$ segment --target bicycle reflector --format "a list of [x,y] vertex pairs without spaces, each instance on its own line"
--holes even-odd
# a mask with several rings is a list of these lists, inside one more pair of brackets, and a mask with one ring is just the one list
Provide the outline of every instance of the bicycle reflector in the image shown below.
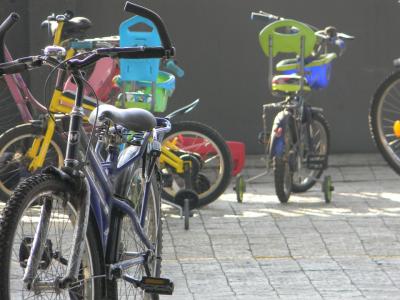
[[400,120],[396,120],[393,125],[393,131],[394,135],[398,138],[400,138]]

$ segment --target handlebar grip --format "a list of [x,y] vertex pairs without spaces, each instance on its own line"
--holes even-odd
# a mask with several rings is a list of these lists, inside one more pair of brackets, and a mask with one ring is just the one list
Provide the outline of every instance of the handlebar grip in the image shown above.
[[161,18],[158,14],[151,10],[141,6],[128,1],[125,4],[124,11],[132,13],[141,16],[148,19],[154,23],[157,28],[158,32],[160,36],[163,47],[168,51],[172,51],[171,55],[173,55],[174,50],[171,43],[168,33],[164,24]]
[[252,12],[251,15],[251,20],[260,21],[264,22],[269,23],[283,19],[279,17],[271,14],[259,12],[259,13]]
[[166,63],[165,65],[166,69],[178,77],[183,77],[185,73],[183,69],[178,66],[172,59],[169,59]]
[[5,63],[0,65],[0,76],[6,74],[12,74],[19,73],[27,69],[28,69],[28,67],[26,63],[17,63],[13,62],[15,63]]
[[20,17],[17,13],[13,12],[3,21],[3,22],[0,26],[0,36],[4,35],[19,19]]

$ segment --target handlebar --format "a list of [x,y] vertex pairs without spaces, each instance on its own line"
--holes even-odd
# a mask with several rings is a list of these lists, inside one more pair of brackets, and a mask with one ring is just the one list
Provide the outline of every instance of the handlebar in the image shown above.
[[166,69],[175,75],[180,78],[184,76],[185,73],[183,69],[179,67],[173,59],[168,59],[165,64],[164,63]]
[[251,20],[260,21],[268,23],[268,24],[274,22],[274,21],[283,20],[283,18],[261,11],[257,13],[256,12],[252,12],[251,15]]
[[110,48],[100,48],[88,53],[88,54],[84,59],[73,58],[67,61],[61,66],[60,62],[53,58],[48,56],[31,56],[15,60],[11,62],[0,64],[0,76],[7,74],[13,74],[29,69],[42,66],[44,63],[66,69],[78,70],[95,63],[100,59],[104,57],[113,57],[129,59],[159,58],[168,57],[169,53],[162,47],[114,47]]
[[168,33],[164,24],[161,18],[158,14],[151,10],[141,6],[128,1],[125,4],[124,11],[132,13],[141,16],[148,19],[154,23],[159,33],[162,44],[166,51],[170,52],[172,56],[174,53],[174,49],[172,46]]
[[11,27],[18,21],[20,17],[17,13],[13,12],[6,18],[0,26],[0,63],[3,62],[5,62],[4,51],[4,39],[6,34]]

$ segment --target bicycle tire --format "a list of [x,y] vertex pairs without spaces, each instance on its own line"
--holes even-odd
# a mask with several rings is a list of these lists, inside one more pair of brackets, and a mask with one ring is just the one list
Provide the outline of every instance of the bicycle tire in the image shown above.
[[[152,277],[160,277],[161,273],[162,242],[163,238],[162,231],[161,206],[161,184],[159,176],[155,171],[151,179],[151,186],[150,195],[154,195],[153,202],[153,207],[149,201],[148,205],[148,213],[152,207],[154,211],[155,217],[158,223],[156,226],[157,227],[156,240],[151,241],[156,245],[156,252],[154,255],[155,260],[154,263],[153,268],[150,269],[152,273]],[[133,196],[127,188],[132,186],[139,187],[143,187],[143,184],[139,183],[135,185],[133,183],[135,179],[141,179],[142,168],[132,165],[132,168],[127,168],[119,177],[118,183],[116,187],[116,190],[123,194],[126,198],[130,200],[137,211],[138,215],[140,214],[141,205],[136,201],[140,199],[140,196]],[[107,285],[109,294],[108,295],[109,299],[131,299],[131,295],[135,299],[154,300],[158,300],[159,296],[155,294],[150,294],[144,293],[142,298],[138,298],[136,294],[131,294],[129,291],[130,288],[134,288],[132,284],[120,280],[119,283],[125,283],[125,287],[118,286],[118,281],[114,280]],[[129,248],[124,242],[124,238],[120,237],[120,246],[124,245]],[[127,224],[129,227],[128,231],[132,231],[131,222],[129,218]],[[120,235],[123,236],[124,229],[122,224],[120,232]],[[135,276],[137,276],[138,272],[135,272]],[[121,295],[123,291],[126,295]],[[131,242],[136,239],[130,239]],[[129,238],[129,233],[127,233],[127,234]]]
[[278,198],[281,203],[287,203],[290,197],[292,191],[293,173],[290,166],[290,158],[291,152],[290,150],[293,143],[291,130],[288,122],[285,122],[285,127],[283,131],[284,139],[284,150],[281,155],[277,155],[272,158],[274,175],[274,182],[276,194]]
[[[24,212],[32,207],[31,213],[39,206],[41,200],[37,198],[44,193],[53,197],[54,224],[59,223],[63,220],[62,216],[66,217],[70,216],[64,211],[65,214],[59,214],[60,211],[55,212],[55,204],[58,198],[62,205],[71,209],[68,212],[78,211],[78,200],[71,188],[65,181],[53,175],[45,174],[39,174],[31,177],[21,182],[15,190],[3,211],[0,221],[0,298],[4,300],[9,300],[16,299],[14,294],[10,295],[10,270],[15,271],[15,267],[22,267],[21,263],[21,251],[17,258],[16,265],[10,262],[13,251],[13,245],[16,241],[18,247],[19,241],[15,240],[16,236],[16,232],[19,227],[23,228],[25,238],[29,225],[24,228],[24,223],[34,219],[35,215],[28,214],[23,216]],[[101,247],[100,237],[95,226],[95,221],[90,217],[87,229],[85,251],[83,257],[84,267],[88,262],[90,276],[99,276],[105,274],[105,269]],[[83,281],[85,291],[81,293],[87,296],[86,299],[102,299],[104,291],[104,279],[97,278],[90,281],[94,284],[89,284],[88,281]],[[69,253],[68,246],[68,239],[60,235],[58,242],[49,231],[47,238],[52,241],[49,253],[56,253],[52,247],[56,246],[56,250],[59,250],[59,256],[63,257],[63,253]],[[50,271],[61,270],[66,265],[62,263],[62,258],[57,259],[51,255],[50,263],[54,263]],[[68,232],[72,235],[73,230],[65,229],[59,232],[51,223],[49,230],[54,229],[56,233],[63,234]],[[44,276],[40,273],[43,267],[39,267],[37,276]],[[67,299],[71,297],[72,290],[69,290]],[[21,278],[16,280],[23,286]],[[20,252],[23,244],[22,242],[19,246]],[[55,277],[62,274],[51,274]],[[38,298],[42,299],[42,295],[38,294]],[[20,272],[20,276],[23,277],[23,272]],[[52,278],[44,277],[49,280],[54,279]],[[35,229],[32,227],[32,235]],[[83,270],[82,274],[87,274]],[[49,264],[46,268],[50,268]]]
[[391,148],[388,142],[384,136],[382,125],[380,122],[382,106],[383,106],[385,98],[384,96],[388,94],[391,88],[398,82],[400,83],[400,71],[396,71],[387,77],[378,87],[373,97],[370,105],[369,118],[369,128],[371,136],[377,148],[383,157],[389,165],[396,173],[400,175],[400,153],[396,154]]
[[[188,121],[181,121],[172,123],[172,130],[165,136],[164,140],[185,132],[190,133],[199,134],[207,138],[214,144],[213,146],[219,150],[223,167],[219,181],[211,191],[207,188],[206,192],[199,193],[199,208],[207,205],[218,199],[220,195],[224,193],[230,182],[232,171],[232,160],[230,150],[222,136],[213,128],[200,122]],[[162,198],[174,203],[174,196],[163,187]],[[178,189],[172,192],[178,192]],[[204,180],[204,177],[200,178]]]
[[[303,183],[298,183],[293,179],[292,186],[292,192],[296,193],[300,193],[305,192],[314,186],[323,173],[324,169],[314,170],[317,172],[310,172],[309,177],[304,178]],[[321,113],[312,113],[312,121],[319,123],[319,128],[323,130],[326,141],[325,149],[324,153],[317,153],[320,155],[326,155],[327,158],[329,154],[330,144],[330,135],[329,124]]]
[[[15,188],[20,180],[20,177],[15,178],[15,181],[8,185],[2,180],[7,177],[6,181],[11,179],[6,175],[15,171],[21,172],[23,165],[23,169],[27,176],[34,174],[28,171],[28,167],[30,163],[30,160],[18,159],[12,160],[8,160],[7,156],[16,157],[16,153],[9,153],[6,151],[14,145],[16,148],[18,143],[22,143],[24,139],[32,139],[38,136],[43,136],[43,129],[35,126],[30,123],[26,123],[8,130],[0,136],[0,201],[6,202],[10,196],[13,188]],[[56,157],[54,161],[58,161],[58,168],[63,164],[63,155],[65,148],[65,143],[59,133],[55,132],[50,146],[54,149]],[[25,145],[28,147],[31,145]]]

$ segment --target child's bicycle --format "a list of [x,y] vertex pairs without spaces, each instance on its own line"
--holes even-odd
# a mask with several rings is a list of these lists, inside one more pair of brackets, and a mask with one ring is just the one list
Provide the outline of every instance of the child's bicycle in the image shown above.
[[[252,19],[262,21],[268,24],[260,32],[259,39],[262,50],[269,59],[269,83],[273,94],[284,99],[280,102],[263,105],[263,123],[264,129],[259,138],[261,142],[265,144],[267,169],[273,168],[276,193],[281,203],[287,203],[292,192],[304,192],[311,188],[317,182],[328,165],[329,143],[329,126],[320,108],[313,107],[306,103],[305,94],[314,90],[326,88],[329,83],[332,61],[338,56],[334,53],[328,51],[328,45],[336,45],[344,52],[344,40],[354,38],[342,33],[338,33],[334,27],[328,27],[323,31],[294,20],[285,19],[263,12],[258,13],[252,13]],[[322,188],[327,204],[331,201],[333,188],[330,175],[323,179]],[[297,58],[285,59],[276,64],[276,69],[280,74],[274,75],[274,57],[280,54],[295,54]],[[268,112],[271,108],[280,110],[274,120],[271,133],[268,132],[267,124],[270,120]],[[236,189],[239,201],[242,196],[246,184],[242,179],[237,182]],[[265,175],[268,171],[258,176]],[[248,181],[255,179],[251,177]]]
[[[156,24],[162,39],[162,47],[120,47],[102,48],[61,63],[56,51],[45,51],[48,55],[31,56],[6,63],[0,64],[0,75],[13,73],[47,64],[71,72],[78,87],[76,99],[71,113],[65,162],[62,168],[51,167],[21,182],[6,205],[0,220],[0,298],[6,300],[19,299],[159,299],[158,294],[173,294],[173,283],[167,279],[160,278],[162,254],[162,228],[160,212],[160,193],[161,179],[156,162],[161,153],[161,138],[170,128],[170,122],[164,118],[155,118],[150,112],[140,109],[119,109],[109,105],[100,106],[91,113],[90,123],[98,128],[97,151],[99,144],[106,143],[107,159],[92,149],[91,142],[82,126],[84,113],[82,108],[84,79],[81,72],[84,67],[91,65],[103,57],[111,57],[123,59],[168,58],[175,54],[163,22],[159,16],[146,8],[127,2],[124,10],[149,18]],[[125,144],[125,135],[127,131],[143,132],[140,140],[121,151],[120,146]]]
[[[63,118],[56,115],[58,113],[68,114],[74,101],[74,84],[69,80],[65,83],[66,74],[62,70],[58,72],[56,88],[50,102],[49,109],[50,115],[33,97],[27,98],[44,114],[39,120],[29,121],[33,118],[24,117],[25,122],[30,122],[11,129],[0,136],[0,199],[5,201],[19,181],[35,173],[44,166],[49,165],[61,166],[63,161],[63,152],[65,145],[62,135],[63,124]],[[196,173],[192,172],[193,189],[197,194],[196,206],[191,204],[191,208],[203,206],[217,199],[224,191],[229,183],[231,171],[230,153],[223,138],[213,129],[201,123],[188,121],[183,121],[174,123],[174,128],[166,138],[162,150],[160,160],[164,166],[166,181],[172,184],[164,186],[163,195],[168,201],[174,201],[178,192],[182,189],[185,169],[188,165],[198,167]],[[52,34],[55,44],[71,46],[71,50],[67,52],[67,59],[78,51],[87,51],[107,43],[119,43],[119,39],[111,38],[78,40],[63,33],[64,23],[68,21],[69,29],[77,22],[72,22],[63,15],[51,19],[52,28],[58,28]],[[89,81],[95,92],[102,101],[110,101],[105,95],[105,86],[111,86],[113,78],[116,74],[116,64],[111,58],[104,58],[97,62]],[[134,104],[143,108],[158,112],[165,111],[168,98],[172,93],[174,86],[174,77],[162,71],[155,87],[156,96],[153,109],[149,100]],[[6,77],[9,88],[18,96],[21,86],[24,94],[30,94],[20,75],[16,74]],[[83,105],[86,112],[92,111],[97,104],[90,89],[85,89],[85,95]],[[180,141],[185,138],[196,137],[190,151],[186,148],[179,152]],[[207,156],[200,156],[196,154],[196,147],[205,144],[212,149]],[[171,60],[165,60],[162,64],[175,73],[181,73]],[[19,107],[28,112],[25,101],[18,101]],[[144,84],[144,89],[152,91],[153,87],[148,82]],[[60,41],[60,37],[69,37],[64,41]],[[127,107],[130,99],[125,99]],[[102,78],[99,74],[108,75]],[[140,19],[146,22],[144,18]]]

